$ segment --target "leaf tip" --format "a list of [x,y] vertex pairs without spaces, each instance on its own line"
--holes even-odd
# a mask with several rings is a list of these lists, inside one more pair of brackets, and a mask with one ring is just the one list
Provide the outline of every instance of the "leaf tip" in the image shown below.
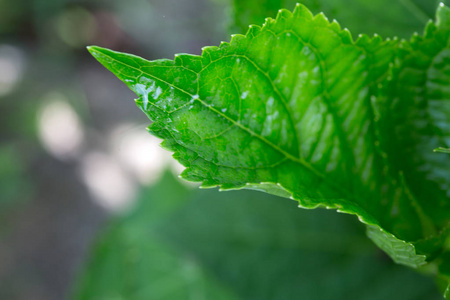
[[97,53],[101,52],[102,49],[104,49],[98,46],[92,45],[91,46],[87,46],[86,48],[89,52],[90,53],[95,57]]
[[310,10],[300,3],[297,3],[294,10],[293,14],[297,17],[299,17],[304,18],[308,20],[312,20],[313,16],[313,15]]
[[104,65],[105,55],[107,55],[114,51],[108,49],[93,45],[91,46],[87,46],[86,48],[92,56],[96,59],[102,64]]
[[443,147],[439,147],[435,149],[434,148],[433,152],[448,153],[450,153],[450,148],[448,149]]
[[439,27],[443,27],[447,29],[450,27],[448,24],[450,19],[450,8],[447,6],[442,2],[440,2],[439,6],[436,13],[436,25]]

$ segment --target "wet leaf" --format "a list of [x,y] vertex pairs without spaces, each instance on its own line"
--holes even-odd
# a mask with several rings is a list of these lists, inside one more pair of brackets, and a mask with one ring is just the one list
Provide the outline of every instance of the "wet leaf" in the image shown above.
[[367,226],[368,236],[397,262],[415,268],[441,262],[450,223],[449,194],[450,178],[447,156],[430,152],[439,145],[449,146],[449,87],[448,67],[450,10],[442,5],[438,11],[438,21],[427,25],[424,37],[416,35],[410,42],[360,36],[356,41],[335,22],[330,23],[323,14],[314,16],[302,5],[297,5],[294,11],[281,10],[275,20],[268,19],[262,27],[252,26],[245,36],[236,34],[230,42],[217,47],[205,47],[201,56],[181,54],[170,60],[148,61],[139,57],[98,47],[88,48],[94,57],[121,79],[140,97],[135,101],[153,122],[148,131],[164,140],[162,146],[175,153],[174,157],[187,167],[181,176],[188,180],[202,182],[203,187],[219,187],[223,190],[254,189],[297,200],[300,206],[306,208],[325,207],[356,215]]

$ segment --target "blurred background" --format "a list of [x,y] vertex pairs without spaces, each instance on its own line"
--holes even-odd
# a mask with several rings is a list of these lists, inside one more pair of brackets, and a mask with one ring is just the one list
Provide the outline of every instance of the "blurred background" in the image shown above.
[[[395,265],[364,236],[364,229],[353,217],[322,210],[308,211],[297,209],[295,202],[249,191],[222,193],[214,190],[200,191],[175,178],[182,168],[158,145],[160,141],[148,135],[145,129],[150,122],[133,104],[134,94],[89,56],[85,47],[92,44],[136,54],[149,59],[172,58],[175,53],[201,54],[201,47],[229,40],[229,32],[244,32],[249,23],[261,24],[265,16],[274,16],[280,5],[292,9],[296,1],[166,0],[0,0],[0,299],[295,299],[440,299],[432,281],[405,268]],[[435,1],[409,1],[413,6],[395,2],[387,14],[384,9],[387,1],[304,1],[316,12],[325,11],[329,17],[339,19],[342,25],[371,34],[378,31],[403,37],[420,30],[428,19],[434,17]],[[255,4],[261,11],[249,13],[248,6]]]

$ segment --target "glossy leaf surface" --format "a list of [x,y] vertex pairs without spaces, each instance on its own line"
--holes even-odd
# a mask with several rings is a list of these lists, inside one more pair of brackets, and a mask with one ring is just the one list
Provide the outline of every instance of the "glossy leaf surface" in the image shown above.
[[433,151],[437,152],[446,153],[450,153],[450,149],[445,148],[441,147],[437,148]]
[[219,47],[205,47],[201,56],[178,54],[174,60],[147,61],[139,57],[96,47],[89,48],[92,54],[139,95],[136,103],[154,123],[149,128],[149,132],[165,140],[163,144],[187,169],[181,174],[186,180],[201,181],[203,187],[219,186],[224,190],[246,188],[259,190],[297,200],[302,207],[311,208],[322,206],[357,215],[368,227],[368,236],[397,262],[414,267],[425,265],[429,261],[442,259],[449,226],[449,163],[445,155],[431,152],[439,145],[448,146],[449,110],[447,59],[450,21],[448,8],[440,6],[437,23],[428,25],[424,37],[417,36],[410,42],[384,41],[378,37],[362,36],[356,41],[335,22],[329,23],[322,13],[314,16],[301,4],[292,12],[281,10],[275,20],[269,19],[262,27],[252,26],[245,36],[237,35]]

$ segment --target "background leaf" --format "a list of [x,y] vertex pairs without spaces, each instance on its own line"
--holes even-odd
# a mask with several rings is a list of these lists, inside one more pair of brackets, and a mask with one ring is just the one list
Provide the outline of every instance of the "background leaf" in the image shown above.
[[427,21],[434,18],[435,11],[439,2],[449,4],[448,0],[440,1],[418,0],[396,0],[392,1],[386,0],[369,1],[361,0],[305,0],[301,1],[293,0],[249,0],[245,1],[233,0],[233,8],[231,14],[231,25],[230,31],[233,33],[246,33],[250,24],[262,25],[266,17],[275,17],[280,8],[293,9],[298,2],[302,3],[310,9],[315,14],[322,12],[326,14],[329,18],[338,20],[342,27],[348,28],[352,33],[378,34],[384,37],[390,37],[397,36],[401,38],[408,38],[415,32],[422,32],[423,28]]
[[[391,77],[381,95],[376,102],[379,116],[379,132],[381,147],[385,152],[386,164],[395,172],[399,173],[401,179],[410,190],[411,201],[417,205],[417,211],[425,226],[430,228],[428,235],[423,240],[417,241],[416,246],[419,252],[426,252],[433,253],[430,257],[434,258],[441,251],[445,250],[445,241],[449,236],[450,216],[450,161],[445,154],[437,154],[430,150],[442,145],[450,147],[450,93],[448,88],[450,84],[449,70],[450,60],[450,9],[442,5],[437,12],[437,23],[428,23],[423,37],[416,35],[408,42],[402,42],[397,53]],[[449,258],[443,254],[443,261],[437,260],[438,264],[446,264]]]
[[301,297],[308,299],[405,299],[440,299],[431,281],[411,271],[395,265],[381,253],[376,250],[364,236],[363,227],[350,217],[323,210],[309,211],[299,210],[294,202],[251,191],[243,191],[218,194],[214,191],[188,191],[167,175],[160,183],[142,194],[136,208],[129,215],[113,220],[105,233],[100,237],[78,287],[78,294],[72,299],[189,299],[289,299]]
[[433,150],[436,152],[449,153],[450,153],[450,149],[442,148],[444,147],[440,147]]

